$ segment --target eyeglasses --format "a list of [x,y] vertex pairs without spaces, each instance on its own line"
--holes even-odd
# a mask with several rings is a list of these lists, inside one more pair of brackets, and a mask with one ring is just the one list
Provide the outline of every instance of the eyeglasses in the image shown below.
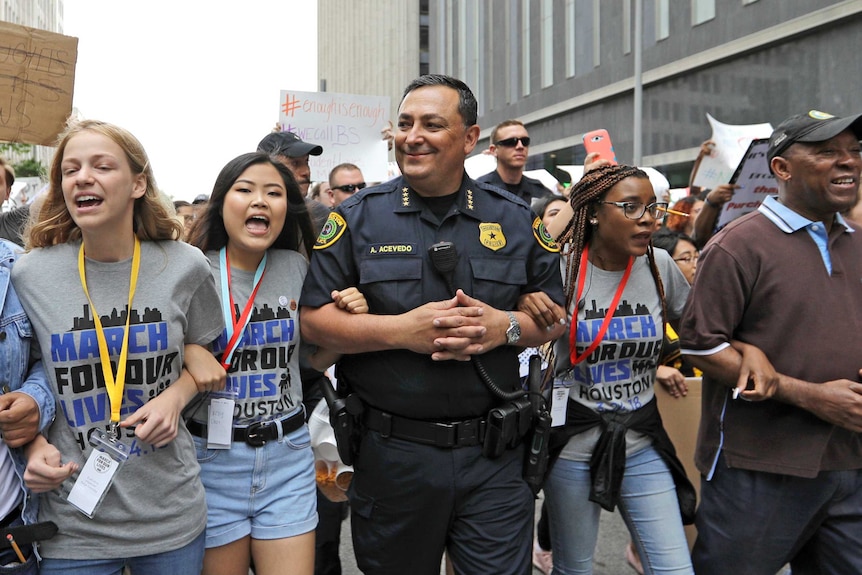
[[356,191],[364,189],[368,185],[364,182],[361,182],[357,184],[346,184],[338,186],[334,186],[330,188],[334,190],[339,190],[346,193],[353,193]]
[[516,147],[519,142],[525,147],[529,147],[531,140],[529,136],[523,137],[517,137],[507,138],[496,142],[496,146],[512,147]]
[[640,219],[648,211],[651,217],[657,220],[663,219],[669,204],[666,202],[654,202],[648,205],[638,202],[612,202],[604,201],[598,203],[613,205],[623,209],[625,217],[629,219],[636,220]]
[[678,262],[683,262],[687,264],[696,263],[699,259],[699,253],[692,255],[687,255],[683,257],[677,258],[672,258]]

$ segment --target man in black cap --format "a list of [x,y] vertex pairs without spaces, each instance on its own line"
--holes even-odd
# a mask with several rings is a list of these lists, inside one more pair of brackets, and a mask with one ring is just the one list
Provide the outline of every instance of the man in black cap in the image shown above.
[[307,194],[311,181],[310,176],[309,155],[320,156],[323,152],[323,148],[319,145],[304,142],[297,134],[287,131],[273,132],[264,137],[258,145],[258,151],[265,152],[279,157],[286,166],[291,170],[299,185],[303,196]]
[[[296,133],[284,131],[285,132],[272,132],[264,137],[258,145],[257,151],[264,152],[277,157],[291,171],[299,185],[303,198],[307,195],[311,182],[309,160],[309,155],[320,156],[323,152],[323,148],[319,145],[304,142]],[[318,201],[306,198],[306,205],[312,220],[314,232],[318,234],[329,213],[329,209]]]
[[813,110],[780,123],[771,136],[766,158],[778,184],[778,197],[768,197],[756,211],[733,221],[714,236],[701,255],[695,282],[683,315],[680,334],[684,355],[704,372],[702,413],[695,461],[704,478],[696,522],[698,537],[691,556],[698,575],[733,573],[774,574],[789,560],[794,575],[862,573],[862,383],[862,229],[845,221],[839,214],[855,204],[860,186],[862,114],[842,119]]

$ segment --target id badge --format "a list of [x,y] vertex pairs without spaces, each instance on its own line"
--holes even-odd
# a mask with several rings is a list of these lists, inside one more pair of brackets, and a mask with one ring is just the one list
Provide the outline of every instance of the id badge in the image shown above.
[[94,448],[80,472],[66,500],[91,519],[111,486],[116,474],[128,458],[128,448],[121,441],[112,438],[102,430],[96,430],[91,435],[89,441]]
[[210,394],[211,400],[208,409],[207,434],[207,449],[231,449],[233,434],[233,416],[236,399],[238,395],[237,391],[227,390]]
[[551,423],[551,427],[559,427],[565,424],[566,419],[569,391],[575,384],[573,370],[568,370],[560,377],[554,377],[552,393],[551,414],[552,419]]

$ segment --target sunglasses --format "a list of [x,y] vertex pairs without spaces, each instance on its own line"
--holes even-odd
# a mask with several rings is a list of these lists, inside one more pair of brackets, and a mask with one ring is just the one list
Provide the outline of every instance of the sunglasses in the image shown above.
[[496,142],[496,146],[512,147],[516,147],[519,142],[525,147],[530,147],[531,138],[528,136],[525,137],[517,137],[507,138]]
[[346,193],[353,193],[356,191],[364,189],[368,185],[364,182],[361,182],[357,184],[347,184],[339,186],[334,186],[330,189],[339,190]]

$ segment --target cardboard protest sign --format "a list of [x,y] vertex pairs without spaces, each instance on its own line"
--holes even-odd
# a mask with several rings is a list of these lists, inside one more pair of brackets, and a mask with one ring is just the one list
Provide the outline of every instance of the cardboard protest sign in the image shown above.
[[326,180],[331,169],[339,164],[347,162],[358,165],[367,183],[385,181],[388,177],[388,144],[382,137],[382,131],[389,126],[390,98],[322,92],[306,92],[282,90],[279,120],[281,130],[296,133],[303,141],[322,146],[323,155],[309,157],[312,181]]
[[723,124],[707,113],[707,118],[712,128],[712,135],[710,139],[716,144],[710,155],[702,158],[692,184],[705,189],[711,189],[721,184],[728,183],[752,140],[760,138],[768,138],[773,130],[772,125],[768,123],[744,125],[737,125]]
[[53,146],[68,117],[71,113],[78,39],[50,32],[0,21],[0,141]]
[[717,224],[720,228],[731,221],[747,213],[756,210],[765,198],[770,195],[778,195],[777,183],[770,171],[766,160],[768,147],[768,139],[757,139],[752,141],[732,177],[730,182],[739,186],[734,193],[733,198],[723,205]]

